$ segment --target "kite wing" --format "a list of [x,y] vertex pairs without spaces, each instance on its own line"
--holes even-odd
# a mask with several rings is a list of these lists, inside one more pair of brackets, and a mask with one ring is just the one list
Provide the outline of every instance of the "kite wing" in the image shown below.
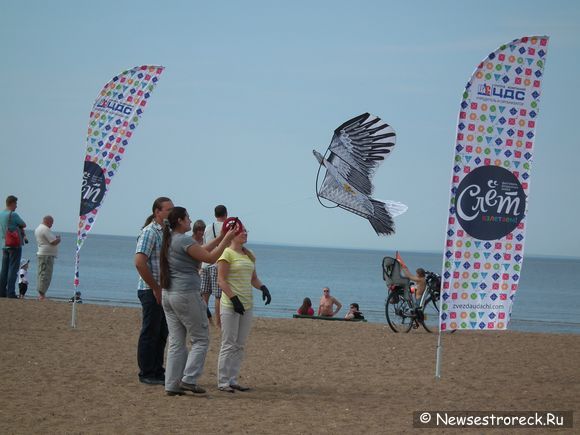
[[373,191],[372,179],[377,168],[389,154],[395,145],[396,135],[393,129],[379,118],[368,113],[364,113],[344,123],[335,130],[329,149],[330,153],[328,160],[350,184],[363,194],[370,195]]

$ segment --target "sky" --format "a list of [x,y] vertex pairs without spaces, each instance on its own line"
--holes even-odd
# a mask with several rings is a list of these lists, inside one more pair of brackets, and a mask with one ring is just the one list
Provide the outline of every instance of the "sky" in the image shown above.
[[[214,205],[224,204],[248,226],[250,242],[395,251],[443,252],[458,111],[464,87],[479,62],[502,44],[523,36],[548,35],[550,39],[535,139],[527,219],[526,254],[580,257],[580,243],[577,163],[580,159],[576,106],[580,98],[580,4],[576,1],[363,1],[170,1],[1,1],[0,6],[0,151],[0,196],[17,195],[19,215],[34,229],[46,214],[54,215],[56,232],[76,232],[89,114],[98,92],[112,77],[131,67],[145,64],[164,65],[164,70],[104,201],[91,233],[136,236],[157,196],[171,196],[175,205],[186,206],[192,218],[212,222]],[[397,147],[374,176],[374,198],[399,201],[410,208],[396,219],[396,235],[379,238],[367,220],[339,209],[324,209],[316,199],[315,184],[318,165],[311,151],[325,152],[336,126],[366,111],[380,117],[397,131]]]

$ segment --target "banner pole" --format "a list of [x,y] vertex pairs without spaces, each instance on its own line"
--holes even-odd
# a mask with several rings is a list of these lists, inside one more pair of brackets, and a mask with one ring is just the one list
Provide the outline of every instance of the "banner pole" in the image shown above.
[[438,382],[441,377],[441,368],[442,346],[442,323],[441,314],[443,306],[442,302],[441,293],[438,301],[439,313],[440,313],[439,317],[438,340],[437,339],[436,356],[435,378]]
[[73,329],[76,328],[76,307],[77,301],[76,303],[76,299],[73,295],[72,315],[71,322],[71,326]]
[[440,380],[441,376],[441,367],[442,345],[442,337],[441,330],[439,327],[439,331],[436,350],[436,361],[435,376],[436,380]]

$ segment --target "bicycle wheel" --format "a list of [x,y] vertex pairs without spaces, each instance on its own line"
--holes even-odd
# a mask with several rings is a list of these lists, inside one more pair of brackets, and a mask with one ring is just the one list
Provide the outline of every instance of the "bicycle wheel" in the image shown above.
[[390,328],[396,333],[399,332],[409,332],[415,321],[414,315],[412,314],[413,310],[409,302],[401,295],[396,292],[391,292],[386,301],[385,306],[385,315]]
[[439,312],[438,301],[434,300],[432,296],[428,296],[425,300],[423,307],[423,314],[421,323],[425,330],[429,332],[434,332],[439,324]]

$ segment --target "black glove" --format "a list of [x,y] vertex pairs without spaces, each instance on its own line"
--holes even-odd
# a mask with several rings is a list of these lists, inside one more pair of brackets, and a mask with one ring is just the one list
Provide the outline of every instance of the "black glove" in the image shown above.
[[260,286],[260,290],[262,291],[262,298],[265,302],[265,306],[266,305],[270,304],[271,300],[271,295],[268,289],[265,285]]
[[234,295],[231,299],[230,297],[231,303],[232,301],[233,307],[235,312],[241,315],[243,315],[245,311],[245,309],[243,305],[239,299],[238,296]]

